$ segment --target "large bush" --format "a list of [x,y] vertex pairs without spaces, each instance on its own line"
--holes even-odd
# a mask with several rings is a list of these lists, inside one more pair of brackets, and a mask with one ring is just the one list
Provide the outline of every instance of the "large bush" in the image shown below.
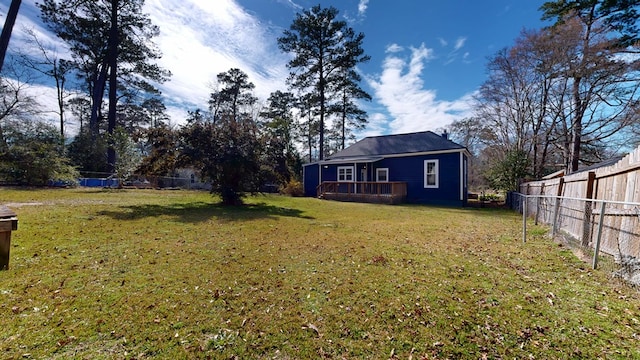
[[223,205],[240,205],[246,193],[257,192],[262,182],[260,164],[260,156],[261,150],[260,143],[256,135],[257,131],[254,124],[248,121],[238,121],[230,120],[220,124],[206,123],[193,123],[185,127],[181,134],[183,143],[182,164],[199,169],[203,178],[212,182],[212,193],[221,195]]
[[77,171],[70,163],[68,159],[64,154],[64,149],[61,145],[60,135],[57,129],[47,124],[31,122],[6,122],[2,129],[2,142],[0,146],[0,180],[10,184],[40,186],[46,185],[53,181],[69,184],[76,184],[79,175]]
[[526,178],[529,174],[528,170],[530,165],[530,162],[525,152],[521,150],[512,150],[507,152],[504,159],[494,164],[489,170],[486,175],[492,187],[497,190],[510,191],[514,191],[518,190],[518,185],[520,180]]
[[76,136],[69,146],[68,153],[72,163],[84,172],[93,173],[109,173],[109,169],[106,156],[107,148],[108,145],[105,137],[99,136],[100,135],[94,136],[85,128]]

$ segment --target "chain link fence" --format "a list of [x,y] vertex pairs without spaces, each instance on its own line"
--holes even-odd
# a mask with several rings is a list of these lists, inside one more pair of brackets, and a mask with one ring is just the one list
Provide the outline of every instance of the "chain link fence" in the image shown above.
[[543,195],[525,195],[518,193],[510,193],[507,201],[509,206],[523,214],[523,241],[526,241],[527,223],[541,224],[549,226],[551,235],[557,240],[562,242],[574,250],[577,255],[590,262],[594,268],[599,267],[635,285],[640,285],[640,203],[625,202]]
[[142,188],[165,189],[185,189],[208,190],[212,189],[209,183],[200,181],[195,175],[170,177],[166,176],[133,176],[125,180],[114,178],[112,174],[97,172],[87,172],[83,171],[79,180],[80,186],[93,187],[114,187],[135,188],[144,189]]

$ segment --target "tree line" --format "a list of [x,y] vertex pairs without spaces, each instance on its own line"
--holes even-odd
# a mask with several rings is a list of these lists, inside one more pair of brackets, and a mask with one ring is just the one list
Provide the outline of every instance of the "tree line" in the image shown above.
[[[303,157],[308,161],[321,159],[327,154],[343,148],[367,122],[366,114],[358,105],[359,100],[371,100],[370,96],[361,87],[356,65],[369,60],[362,47],[364,34],[357,33],[339,18],[336,8],[316,6],[297,14],[291,26],[278,40],[279,49],[292,55],[287,90],[273,92],[262,105],[253,93],[254,86],[245,72],[237,68],[218,74],[206,108],[191,110],[183,126],[171,125],[158,85],[170,79],[171,73],[156,64],[161,55],[152,39],[161,31],[142,10],[144,0],[45,0],[38,4],[41,19],[53,33],[67,45],[69,56],[52,53],[31,30],[26,32],[32,46],[30,52],[12,54],[0,80],[0,181],[7,183],[41,185],[50,180],[71,181],[82,173],[102,173],[125,179],[133,174],[145,176],[173,176],[178,168],[193,168],[212,183],[213,192],[220,194],[225,204],[240,204],[245,193],[259,190],[264,184],[299,187]],[[44,122],[37,102],[26,89],[39,76],[47,76],[57,89],[59,128]],[[70,138],[66,133],[71,117],[79,124],[79,132]]]
[[490,186],[497,189],[516,190],[519,179],[535,179],[562,170],[568,174],[578,171],[582,165],[591,165],[612,157],[620,150],[638,144],[640,87],[640,65],[637,22],[639,1],[591,0],[560,0],[546,2],[541,6],[542,18],[553,21],[551,26],[535,30],[523,30],[512,46],[499,51],[488,60],[487,69],[488,77],[475,96],[474,116],[453,122],[450,128],[453,136],[474,153],[477,172],[476,181],[488,180]]

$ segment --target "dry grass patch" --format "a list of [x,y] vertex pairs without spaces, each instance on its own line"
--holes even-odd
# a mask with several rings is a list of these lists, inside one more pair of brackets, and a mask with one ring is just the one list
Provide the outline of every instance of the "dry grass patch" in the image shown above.
[[222,208],[206,193],[182,191],[3,190],[0,194],[3,203],[35,203],[39,205],[13,207],[19,217],[19,230],[13,235],[10,271],[0,272],[0,352],[3,358],[246,358],[269,359],[364,358],[639,358],[640,300],[636,291],[613,281],[607,273],[591,270],[567,249],[539,236],[541,229],[532,227],[527,244],[521,243],[521,217],[507,211],[492,209],[459,209],[416,206],[386,206],[270,196],[252,197],[246,207]]

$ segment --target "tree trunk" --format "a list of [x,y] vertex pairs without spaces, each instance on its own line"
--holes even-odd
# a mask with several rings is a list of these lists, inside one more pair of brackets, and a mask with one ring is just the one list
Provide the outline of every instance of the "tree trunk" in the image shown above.
[[324,158],[324,121],[326,108],[325,103],[325,87],[324,66],[323,60],[324,54],[324,49],[320,48],[319,67],[319,73],[318,90],[320,98],[320,109],[319,132],[319,161],[322,161]]
[[[346,105],[343,105],[342,117],[341,130],[341,150],[345,150],[346,138],[346,120],[347,122],[346,116],[347,108],[346,110]],[[346,104],[346,100],[347,99],[343,98],[344,103],[342,104]]]
[[117,97],[117,61],[118,35],[117,16],[118,0],[112,0],[111,17],[111,26],[109,38],[109,66],[110,70],[109,87],[109,101],[108,124],[108,133],[110,136],[109,144],[107,152],[107,159],[109,170],[112,174],[115,170],[116,160],[116,155],[112,137],[115,129],[116,123]]
[[102,67],[95,82],[92,94],[92,101],[91,116],[89,120],[89,128],[92,136],[97,137],[99,130],[98,118],[99,118],[105,87],[108,68],[106,62]]
[[312,130],[312,115],[310,107],[309,106],[308,113],[308,120],[309,118],[308,124],[308,128],[307,139],[309,151],[309,162],[312,162],[313,159],[312,154],[313,145]]
[[7,51],[12,30],[16,20],[19,8],[21,4],[21,0],[12,0],[5,22],[2,32],[0,36],[0,73],[2,70],[5,56]]
[[65,76],[62,72],[61,63],[55,60],[53,62],[53,68],[54,74],[56,74],[55,78],[57,93],[57,100],[59,112],[61,143],[61,148],[64,153],[65,146],[64,123],[64,96]]
[[324,127],[325,107],[324,90],[321,90],[320,110],[319,131],[319,159],[320,161],[324,159]]
[[574,109],[574,117],[572,121],[571,142],[569,166],[567,173],[572,173],[578,170],[582,137],[582,118],[584,114],[583,105],[584,103],[580,96],[580,86],[581,78],[575,77],[573,85]]

